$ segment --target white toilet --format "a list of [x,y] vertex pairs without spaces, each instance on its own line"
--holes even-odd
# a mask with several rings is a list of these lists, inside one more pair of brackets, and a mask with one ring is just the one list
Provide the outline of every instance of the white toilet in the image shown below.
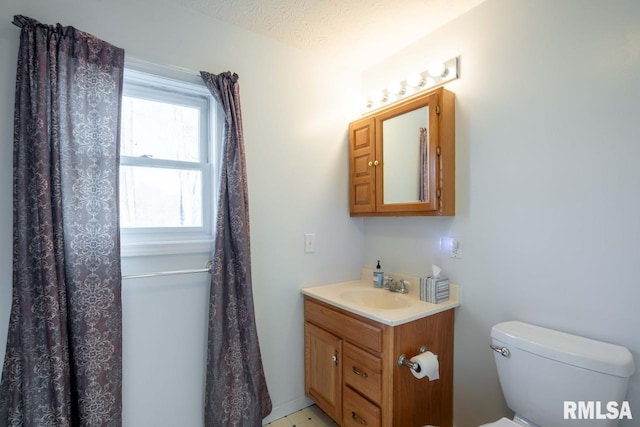
[[[635,369],[633,357],[627,348],[581,337],[516,321],[499,323],[492,328],[491,337],[500,382],[507,404],[516,414],[513,420],[504,418],[483,427],[563,427],[568,426],[591,427],[612,427],[618,425],[619,419],[607,419],[616,412],[608,411],[607,404],[612,408],[614,404],[619,415],[629,402],[624,402],[630,377]],[[575,408],[582,404],[582,410]]]

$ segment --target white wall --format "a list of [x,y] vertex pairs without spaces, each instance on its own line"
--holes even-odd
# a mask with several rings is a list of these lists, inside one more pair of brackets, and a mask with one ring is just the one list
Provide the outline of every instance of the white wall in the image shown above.
[[[11,24],[13,14],[24,14],[45,23],[71,25],[91,33],[125,49],[129,55],[159,63],[215,73],[230,70],[239,74],[240,81],[249,183],[253,263],[253,284],[259,335],[265,371],[274,406],[273,419],[308,405],[303,388],[303,338],[301,287],[356,278],[362,263],[362,220],[348,217],[347,122],[353,117],[352,102],[360,87],[360,74],[251,33],[160,0],[125,1],[39,0],[6,0],[0,4],[0,112],[0,343],[5,343],[11,295],[12,183],[12,130],[15,71],[19,29]],[[202,426],[202,396],[206,339],[207,280],[205,275],[130,280],[123,283],[124,337],[124,426]],[[123,273],[203,267],[208,257],[205,253],[179,256],[124,259]],[[303,254],[303,233],[316,232],[316,254]],[[4,344],[0,344],[0,358],[4,358]]]
[[[250,192],[254,286],[259,333],[268,383],[275,406],[274,417],[306,404],[303,391],[301,286],[356,278],[360,266],[382,259],[385,271],[422,275],[433,262],[440,263],[463,288],[463,300],[456,319],[455,420],[457,427],[474,426],[507,414],[487,341],[492,323],[515,318],[628,346],[640,366],[640,337],[637,333],[640,265],[640,179],[638,134],[640,111],[640,2],[575,1],[491,0],[364,73],[365,86],[376,87],[415,68],[423,69],[430,60],[461,55],[461,79],[447,87],[456,93],[457,213],[455,218],[384,218],[352,219],[348,218],[346,124],[356,116],[343,108],[362,82],[354,74],[254,34],[159,1],[6,0],[0,4],[0,122],[0,340],[5,343],[11,291],[11,179],[13,90],[19,30],[9,23],[13,14],[24,14],[48,23],[59,22],[81,28],[126,49],[128,54],[164,64],[218,72],[230,69],[240,75]],[[125,426],[202,426],[201,413],[206,307],[206,278],[186,277],[124,284]],[[201,267],[206,254],[154,259],[124,260],[124,271]],[[464,259],[453,261],[438,251],[438,238],[451,234],[461,238]],[[633,376],[628,397],[636,418],[640,415],[640,375]],[[303,233],[317,233],[317,254],[303,255]]]
[[[640,266],[640,143],[640,2],[592,0],[533,1],[490,0],[365,72],[365,86],[371,89],[415,69],[422,70],[432,60],[461,55],[461,80],[446,86],[456,94],[456,218],[393,218],[365,219],[365,264],[381,258],[385,270],[418,275],[427,273],[432,262],[440,263],[462,287],[462,305],[457,312],[455,350],[455,422],[458,427],[475,426],[509,413],[501,396],[493,356],[487,345],[491,325],[504,320],[517,319],[626,346],[631,350],[640,369],[640,313],[638,309]],[[452,260],[438,250],[438,238],[449,235],[460,237],[464,259]],[[640,414],[640,374],[633,375],[628,396],[635,420],[621,425],[637,425]]]

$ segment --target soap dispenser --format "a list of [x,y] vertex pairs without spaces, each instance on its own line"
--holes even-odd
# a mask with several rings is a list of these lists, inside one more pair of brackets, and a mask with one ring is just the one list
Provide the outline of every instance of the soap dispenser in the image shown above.
[[384,273],[382,269],[381,270],[380,260],[377,261],[376,269],[373,273],[373,287],[378,288],[382,288],[384,284]]

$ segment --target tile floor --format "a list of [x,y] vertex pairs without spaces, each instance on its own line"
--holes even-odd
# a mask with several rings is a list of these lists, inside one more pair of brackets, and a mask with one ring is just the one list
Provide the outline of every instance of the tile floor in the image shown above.
[[337,427],[338,425],[320,409],[315,405],[313,405],[308,407],[267,424],[267,426],[274,427]]

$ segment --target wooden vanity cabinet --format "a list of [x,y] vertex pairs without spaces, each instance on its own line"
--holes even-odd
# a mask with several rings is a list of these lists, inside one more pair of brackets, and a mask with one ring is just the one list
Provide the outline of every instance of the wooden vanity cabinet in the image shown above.
[[[455,216],[455,107],[454,94],[442,88],[438,88],[368,115],[349,124],[350,216]],[[420,129],[423,125],[428,131],[426,147],[422,147],[420,141]],[[425,150],[424,160],[420,158],[420,150]],[[394,129],[392,136],[384,130],[389,129]],[[415,122],[417,116],[421,117],[420,122]]]
[[[445,427],[452,426],[453,374],[453,338],[454,310],[452,309],[396,326],[385,325],[326,304],[306,295],[304,299],[305,323],[305,391],[312,400],[341,426],[352,427],[370,426],[379,427],[419,427],[430,424]],[[397,358],[403,353],[409,358],[418,353],[418,349],[424,345],[438,357],[440,368],[440,379],[433,381],[415,378],[407,367],[398,367]]]

